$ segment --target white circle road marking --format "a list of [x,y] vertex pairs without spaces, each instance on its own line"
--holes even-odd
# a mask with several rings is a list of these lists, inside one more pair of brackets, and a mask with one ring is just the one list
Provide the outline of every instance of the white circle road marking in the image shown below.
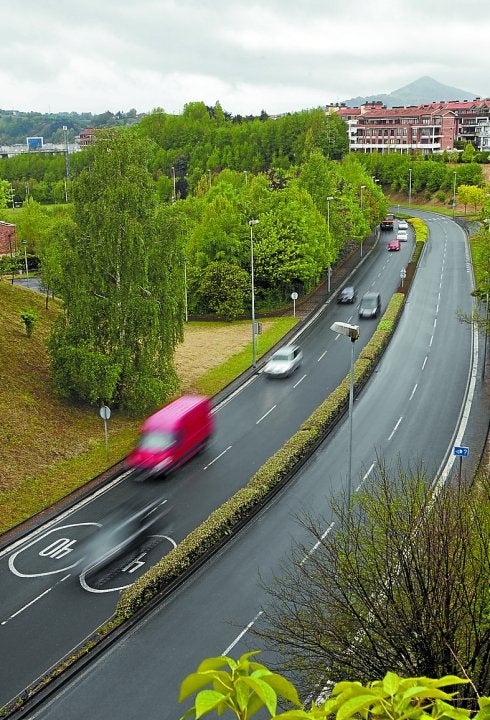
[[55,527],[18,550],[9,557],[8,564],[10,571],[15,575],[19,577],[40,577],[57,574],[71,569],[77,565],[80,561],[80,558],[74,563],[68,566],[54,570],[38,573],[23,573],[15,568],[15,560],[20,554],[45,538],[52,533],[62,530],[74,527],[87,526],[96,526],[101,527],[100,523],[89,522],[87,523],[78,523]]
[[[99,594],[120,591],[126,589],[132,585],[132,583],[122,586],[114,588],[100,589],[94,588],[87,584],[85,577],[86,572],[82,572],[79,577],[80,583],[83,589],[87,591],[92,593]],[[153,535],[149,537],[160,537],[169,541],[174,549],[178,544],[171,538],[167,536],[163,535]]]

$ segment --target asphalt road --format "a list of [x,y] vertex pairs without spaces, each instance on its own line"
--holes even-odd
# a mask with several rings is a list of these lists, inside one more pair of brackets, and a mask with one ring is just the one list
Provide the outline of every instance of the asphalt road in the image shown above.
[[[78,707],[98,718],[110,714],[129,718],[142,711],[146,717],[177,717],[180,711],[174,702],[180,680],[204,657],[223,653],[257,615],[264,600],[257,577],[268,578],[278,571],[293,538],[302,537],[294,517],[299,510],[326,506],[326,498],[346,486],[347,426],[342,424],[323,448],[270,507],[209,564],[163,604],[144,623],[105,654],[37,717],[77,717]],[[355,404],[353,476],[361,481],[376,460],[377,453],[388,459],[399,456],[404,460],[423,458],[432,473],[443,463],[449,446],[459,437],[455,435],[470,376],[471,329],[455,320],[458,309],[469,310],[470,275],[463,233],[452,221],[430,219],[431,235],[399,328],[376,374]],[[218,433],[209,451],[167,481],[148,484],[141,491],[148,495],[166,493],[174,504],[174,515],[160,542],[150,549],[151,559],[173,540],[177,541],[248,478],[346,374],[351,344],[328,329],[333,320],[358,321],[352,308],[334,306],[326,309],[325,318],[308,330],[301,340],[306,362],[291,380],[274,382],[259,375],[217,411]],[[121,582],[128,582],[128,573],[94,579],[94,587],[83,591],[69,559],[51,557],[47,537],[4,557],[1,568],[3,622],[0,631],[9,666],[2,668],[2,703],[11,698],[73,646],[111,613]],[[399,269],[408,261],[411,243],[403,244],[401,253],[388,253],[383,242],[355,279],[361,293],[368,289],[380,290],[386,300],[399,283]],[[83,532],[82,522],[97,522],[109,504],[135,490],[126,479],[63,522],[63,531],[54,526],[48,540],[64,537]],[[247,632],[230,651],[236,657],[248,644]],[[361,321],[361,336],[364,341],[377,323]]]

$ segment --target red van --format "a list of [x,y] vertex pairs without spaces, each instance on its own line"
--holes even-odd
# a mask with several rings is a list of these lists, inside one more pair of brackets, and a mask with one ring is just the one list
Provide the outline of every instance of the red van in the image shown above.
[[128,456],[126,460],[128,466],[136,470],[146,471],[150,475],[165,473],[182,465],[194,455],[205,448],[214,430],[211,401],[208,397],[196,395],[185,395],[170,403],[146,419],[141,428],[137,446]]

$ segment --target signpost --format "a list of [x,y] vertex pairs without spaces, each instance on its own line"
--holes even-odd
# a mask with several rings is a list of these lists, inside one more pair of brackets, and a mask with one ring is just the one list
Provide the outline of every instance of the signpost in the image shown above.
[[406,269],[404,268],[402,268],[400,272],[401,284],[402,289],[404,284],[404,280],[406,277]]
[[111,416],[111,412],[109,406],[103,405],[100,409],[100,416],[104,422],[105,443],[106,453],[106,459],[108,459],[108,429],[107,422]]
[[461,481],[462,471],[462,458],[469,456],[469,447],[465,446],[454,446],[453,451],[454,456],[459,457],[459,481]]
[[293,317],[295,317],[295,307],[296,301],[298,298],[298,293],[296,292],[292,292],[291,294],[291,298],[293,301]]

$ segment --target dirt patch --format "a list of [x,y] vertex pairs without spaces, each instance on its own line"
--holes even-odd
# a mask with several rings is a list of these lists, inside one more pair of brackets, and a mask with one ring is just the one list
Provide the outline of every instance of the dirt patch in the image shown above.
[[[185,392],[193,389],[196,379],[208,370],[219,365],[233,355],[239,352],[252,342],[250,322],[238,322],[227,325],[219,325],[208,323],[187,324],[184,329],[184,342],[177,347],[174,360],[181,385],[181,390]],[[262,322],[263,330],[267,329],[272,323]]]

